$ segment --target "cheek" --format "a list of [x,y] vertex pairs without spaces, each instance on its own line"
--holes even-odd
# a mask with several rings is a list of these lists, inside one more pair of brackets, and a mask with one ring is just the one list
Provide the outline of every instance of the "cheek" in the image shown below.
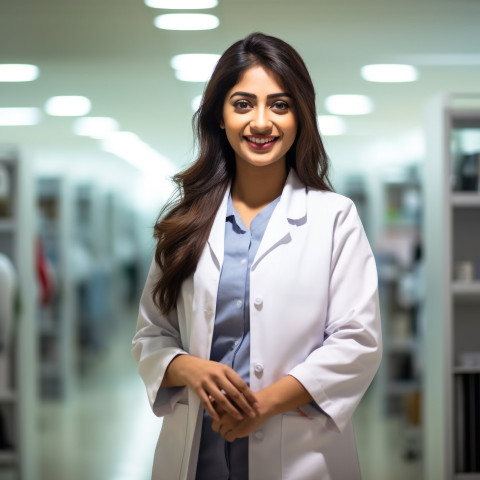
[[243,124],[240,122],[236,122],[229,119],[224,124],[225,131],[227,132],[227,136],[232,137],[242,135],[243,129]]
[[287,131],[288,142],[291,144],[294,142],[297,135],[297,131],[298,131],[296,123],[293,123],[293,126],[291,123],[289,126],[286,131]]
[[230,144],[234,149],[236,145],[237,143],[238,145],[238,135],[237,131],[230,128],[228,127],[230,126],[225,126],[225,131],[227,139]]

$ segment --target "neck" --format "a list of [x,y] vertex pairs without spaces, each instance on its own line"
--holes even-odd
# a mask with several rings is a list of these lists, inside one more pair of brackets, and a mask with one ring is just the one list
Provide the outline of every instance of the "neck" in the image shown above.
[[248,229],[254,217],[265,207],[279,196],[281,195],[287,175],[286,162],[276,162],[273,164],[262,167],[258,167],[243,163],[237,162],[237,167],[231,193],[234,206]]
[[281,195],[287,176],[286,162],[277,162],[271,165],[259,167],[237,162],[235,178],[232,187],[232,199],[234,203],[240,203],[251,209],[261,209],[270,203],[276,198]]

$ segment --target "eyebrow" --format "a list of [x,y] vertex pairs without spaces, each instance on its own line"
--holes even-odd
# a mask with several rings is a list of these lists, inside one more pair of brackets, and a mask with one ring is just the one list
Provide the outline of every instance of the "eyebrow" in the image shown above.
[[[230,99],[236,96],[240,96],[255,99],[257,98],[257,96],[251,93],[238,91],[240,92],[238,92],[233,93],[230,97]],[[291,98],[291,95],[287,93],[277,93],[273,94],[267,95],[267,99],[269,99],[281,97],[287,97]]]

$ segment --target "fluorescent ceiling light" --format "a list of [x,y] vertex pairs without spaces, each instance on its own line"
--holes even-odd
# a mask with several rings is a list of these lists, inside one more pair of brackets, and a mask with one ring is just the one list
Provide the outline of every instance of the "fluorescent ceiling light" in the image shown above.
[[101,141],[102,149],[119,157],[130,163],[140,170],[151,174],[167,168],[169,173],[173,173],[173,168],[168,160],[157,152],[147,144],[140,139],[135,133],[126,131],[119,131],[111,134]]
[[362,95],[333,95],[326,98],[325,104],[326,109],[331,113],[337,115],[359,115],[371,113],[373,110],[373,102],[369,97]]
[[0,126],[22,126],[35,125],[39,123],[41,119],[41,111],[37,108],[29,108],[20,107],[16,108],[0,108]]
[[175,72],[176,78],[183,81],[200,82],[204,82],[208,80],[212,74],[215,67],[221,55],[211,54],[181,54],[175,56],[171,59],[170,63]]
[[196,112],[199,108],[200,107],[203,96],[204,95],[199,95],[195,97],[194,97],[191,103],[191,107],[194,112]]
[[158,29],[175,30],[209,30],[218,27],[219,23],[218,17],[208,14],[182,14],[166,14],[157,16],[154,20],[154,24]]
[[341,117],[330,115],[321,115],[317,117],[318,125],[321,135],[326,136],[330,136],[341,135],[346,132],[346,124],[345,120]]
[[73,127],[74,133],[81,136],[87,136],[98,139],[103,138],[115,131],[118,130],[118,123],[115,119],[107,117],[83,117],[75,120]]
[[361,75],[365,80],[373,82],[412,82],[418,80],[418,72],[416,68],[410,65],[402,64],[373,64],[364,66],[361,69]]
[[39,73],[39,69],[37,66],[28,64],[0,64],[0,82],[23,82],[32,81],[38,78]]
[[152,8],[169,9],[175,9],[179,10],[188,9],[194,10],[195,9],[207,9],[216,7],[218,4],[218,0],[145,0],[145,5],[146,5]]
[[49,115],[56,116],[80,116],[88,114],[91,108],[91,103],[88,98],[81,96],[56,96],[50,98],[45,105],[45,110]]
[[178,80],[182,81],[191,82],[206,82],[210,78],[212,71],[196,71],[198,72],[192,71],[176,71],[175,76]]

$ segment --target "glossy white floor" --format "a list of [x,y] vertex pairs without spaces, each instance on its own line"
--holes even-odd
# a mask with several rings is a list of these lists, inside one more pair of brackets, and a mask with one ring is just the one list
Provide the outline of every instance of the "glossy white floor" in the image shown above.
[[[79,381],[77,394],[65,402],[42,402],[39,413],[38,444],[41,475],[41,480],[149,480],[154,446],[162,422],[149,411],[143,386],[136,373],[135,366],[130,355],[130,342],[136,318],[132,318],[119,332],[110,351],[97,362],[97,367],[87,376]],[[402,421],[394,418],[382,418],[379,398],[374,387],[361,403],[355,417],[359,454],[364,480],[422,480],[421,461],[403,461],[406,442]]]

